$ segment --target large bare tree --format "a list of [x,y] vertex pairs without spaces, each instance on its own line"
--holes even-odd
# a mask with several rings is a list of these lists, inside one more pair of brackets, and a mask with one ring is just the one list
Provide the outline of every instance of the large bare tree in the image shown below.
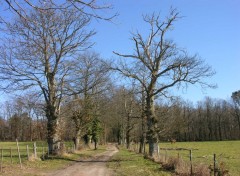
[[65,85],[69,85],[68,81],[74,67],[73,64],[75,59],[73,55],[78,53],[92,45],[89,41],[90,37],[94,35],[95,31],[87,31],[86,27],[90,24],[90,18],[74,8],[63,9],[58,11],[56,10],[52,10],[51,5],[44,5],[40,7],[47,9],[43,13],[34,9],[30,12],[25,12],[28,14],[30,21],[20,17],[16,18],[14,22],[10,23],[6,26],[4,43],[1,43],[0,62],[0,81],[2,81],[1,88],[7,91],[25,90],[30,89],[39,92],[39,96],[42,95],[45,101],[45,111],[48,122],[48,143],[50,153],[54,153],[59,147],[60,137],[58,133],[60,109],[62,100],[66,90]]
[[[28,14],[28,10],[34,9],[42,13],[50,9],[53,10],[59,10],[74,9],[88,16],[93,17],[97,19],[106,20],[108,21],[113,19],[113,18],[118,15],[116,13],[112,15],[106,13],[105,10],[108,10],[114,8],[111,4],[100,2],[97,0],[66,0],[55,2],[57,1],[49,0],[37,0],[33,1],[25,0],[4,0],[0,2],[1,6],[1,10],[8,12],[12,12],[17,15],[26,20],[32,20],[30,15]],[[7,16],[1,15],[0,16],[0,22],[8,22],[8,20]],[[51,7],[42,6],[42,4],[47,4],[51,6]]]
[[118,71],[127,77],[137,80],[144,89],[146,101],[146,107],[145,114],[146,112],[148,131],[149,153],[152,156],[158,152],[159,133],[158,120],[155,113],[155,100],[156,96],[169,96],[168,90],[174,87],[178,88],[182,86],[186,86],[189,84],[195,84],[197,83],[204,87],[213,87],[206,82],[204,78],[208,78],[214,75],[214,72],[211,67],[206,64],[196,55],[191,56],[184,50],[178,47],[172,40],[168,40],[166,36],[173,26],[174,22],[180,18],[178,10],[171,9],[169,15],[162,21],[159,15],[153,14],[144,16],[144,21],[150,26],[149,34],[146,39],[144,34],[138,32],[133,35],[132,40],[135,46],[133,54],[122,54],[117,52],[113,52],[119,56],[128,59],[125,64],[122,62],[117,66],[114,69]]

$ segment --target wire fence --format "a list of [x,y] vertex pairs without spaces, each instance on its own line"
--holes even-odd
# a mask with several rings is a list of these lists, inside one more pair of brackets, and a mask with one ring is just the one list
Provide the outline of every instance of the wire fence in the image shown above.
[[[45,143],[39,144],[37,146],[37,142],[34,142],[30,145],[28,144],[24,146],[19,146],[19,144],[17,140],[16,141],[16,146],[12,147],[0,147],[0,158],[1,156],[0,163],[0,172],[3,172],[3,167],[4,165],[15,164],[19,164],[20,168],[22,168],[22,162],[27,160],[29,161],[40,160],[44,160],[47,158],[51,157],[47,146]],[[75,146],[70,144],[70,145],[64,147],[65,152],[67,153],[71,153],[75,151]]]
[[[209,155],[209,154],[200,157],[194,154],[198,152],[199,149],[179,148],[159,148],[158,156],[154,156],[153,160],[160,163],[168,169],[171,170],[178,169],[178,174],[184,173],[188,173],[188,175],[193,175],[196,173],[203,172],[207,173],[208,171],[208,175],[220,176],[227,175],[229,171],[226,169],[226,165],[225,164],[222,160],[222,156],[221,155],[217,156],[216,154]],[[138,153],[140,144],[138,143],[133,143],[135,144],[130,145],[130,150]],[[145,151],[144,156],[148,156],[147,150],[149,146],[145,145]]]

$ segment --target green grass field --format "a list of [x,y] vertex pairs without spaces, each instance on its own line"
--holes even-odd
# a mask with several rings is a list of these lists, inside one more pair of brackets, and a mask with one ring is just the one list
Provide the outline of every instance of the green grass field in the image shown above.
[[113,156],[107,165],[110,168],[115,171],[116,176],[170,176],[171,174],[167,172],[164,172],[160,165],[151,161],[147,159],[144,159],[143,155],[137,154],[133,152],[129,152],[128,150],[124,148],[120,148],[119,152]]
[[[0,149],[8,149],[10,148],[15,149],[12,154],[13,156],[13,163],[11,163],[10,154],[9,150],[3,150],[3,163],[2,165],[4,173],[0,173],[0,175],[11,175],[16,172],[19,175],[25,175],[23,174],[19,174],[26,171],[30,173],[29,176],[33,173],[42,172],[48,171],[60,168],[70,164],[72,160],[73,161],[81,157],[88,157],[97,153],[105,151],[105,146],[101,146],[98,150],[84,150],[78,153],[70,154],[59,158],[55,157],[48,159],[44,161],[40,160],[32,161],[27,161],[26,145],[28,145],[30,153],[34,153],[32,151],[33,142],[20,142],[19,144],[21,152],[21,156],[24,170],[20,170],[18,156],[16,149],[16,142],[0,142]],[[192,155],[193,163],[203,163],[208,165],[213,164],[213,154],[216,154],[218,164],[224,163],[229,171],[231,176],[240,176],[240,141],[223,141],[221,142],[178,142],[174,144],[168,143],[160,143],[159,146],[161,148],[182,148],[193,149]],[[167,173],[162,171],[160,165],[148,160],[143,159],[142,155],[135,154],[134,152],[129,152],[125,149],[121,149],[113,158],[111,162],[109,162],[109,167],[115,170],[118,175],[129,175],[133,176],[135,175],[139,176],[144,175],[168,175]],[[178,155],[184,160],[189,161],[189,151],[180,150],[182,151],[167,150],[167,157],[172,156],[177,157]],[[37,142],[38,152],[38,156],[42,156],[42,146],[47,147],[46,143],[42,142]],[[166,150],[160,150],[160,157],[164,158],[166,154]],[[66,143],[67,148],[73,145],[70,143]]]
[[[218,165],[223,164],[230,171],[230,175],[233,176],[239,176],[240,174],[240,141],[222,141],[220,142],[176,142],[175,144],[167,143],[160,143],[159,146],[161,148],[184,148],[193,149],[192,153],[192,157],[193,163],[203,163],[208,165],[212,164],[213,166],[213,154],[216,154],[217,162]],[[189,151],[176,151],[168,150],[167,153],[168,156],[175,156],[177,157],[179,152],[180,157],[188,162],[189,158]],[[160,152],[160,157],[164,157],[166,153],[166,151],[162,150]]]
[[[3,153],[4,163],[7,164],[11,163],[12,164],[19,162],[19,159],[17,147],[17,143],[15,142],[0,142],[0,150],[3,150]],[[30,158],[34,153],[33,146],[34,142],[18,142],[20,154],[22,161],[28,160],[27,159],[27,148],[28,146],[29,156]],[[46,142],[38,141],[36,142],[37,150],[37,157],[42,157],[44,153],[45,155],[47,152],[47,144]],[[67,148],[71,148],[73,144],[68,142],[66,142],[65,145]],[[12,156],[12,161],[11,158],[11,154]],[[1,156],[1,151],[0,154]]]
[[[214,164],[213,155],[216,154],[217,165],[221,168],[228,171],[231,176],[240,176],[240,141],[219,141],[217,142],[213,141],[211,142],[177,142],[174,144],[169,143],[171,142],[160,143],[158,147],[163,148],[174,149],[179,148],[190,149],[188,150],[160,150],[160,156],[159,154],[160,160],[164,162],[166,157],[168,160],[171,156],[175,158],[179,157],[185,161],[189,163],[189,157],[190,153],[189,150],[192,149],[192,161],[193,165],[197,165],[202,164],[206,165],[207,167]],[[123,159],[121,163],[123,166],[125,162],[127,167],[121,170],[121,167],[118,167],[119,172],[124,172],[124,170],[128,170],[126,168],[131,167],[144,168],[143,166],[139,165],[138,160],[135,164],[127,162]],[[136,145],[132,145],[132,149],[137,149]],[[121,160],[121,151],[118,156]],[[134,175],[134,173],[129,172],[129,175]],[[146,146],[146,151],[148,151],[148,146]],[[135,172],[136,173],[140,172],[137,169]],[[149,169],[146,166],[145,168],[147,170]],[[128,156],[123,153],[123,157],[125,155]],[[150,167],[150,173],[152,170]],[[141,160],[139,157],[139,161]],[[138,175],[140,174],[135,174]],[[150,174],[153,175],[155,174]]]
[[[17,150],[16,142],[0,142],[0,149],[3,149],[3,159],[0,163],[2,164],[2,172],[0,172],[0,175],[8,176],[13,175],[25,176],[26,175],[30,176],[34,176],[38,175],[35,173],[44,173],[65,167],[69,165],[80,158],[87,158],[98,153],[104,152],[106,150],[104,146],[99,146],[99,150],[89,149],[83,150],[68,154],[65,155],[60,157],[56,156],[50,156],[50,158],[43,160],[39,159],[32,161],[28,161],[27,158],[27,152],[26,148],[27,144],[29,146],[29,150],[30,156],[33,155],[33,142],[19,142],[19,146],[20,150],[22,165],[22,170],[20,167]],[[36,142],[37,146],[37,156],[40,157],[42,156],[42,149],[44,146],[44,151],[46,154],[47,150],[47,146],[46,142]],[[66,141],[65,146],[70,149],[71,148],[73,144],[71,142],[67,142]],[[10,151],[10,146],[12,149],[12,160],[11,162]],[[1,157],[1,153],[0,151],[0,155]]]

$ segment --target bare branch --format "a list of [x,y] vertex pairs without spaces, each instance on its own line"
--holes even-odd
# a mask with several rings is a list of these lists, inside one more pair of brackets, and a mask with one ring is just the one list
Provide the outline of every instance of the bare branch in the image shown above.
[[166,39],[166,34],[171,30],[174,23],[179,18],[179,14],[175,9],[171,9],[168,17],[163,21],[159,21],[160,17],[154,14],[151,16],[145,16],[144,20],[150,27],[148,38],[144,39],[140,33],[133,34],[133,41],[135,45],[134,54],[121,54],[114,52],[117,55],[124,58],[132,58],[131,62],[127,62],[125,66],[120,65],[116,70],[127,77],[137,80],[144,88],[145,93],[146,107],[145,113],[147,117],[148,132],[149,138],[149,154],[152,155],[158,148],[153,149],[158,143],[158,138],[160,130],[158,127],[157,118],[155,114],[155,97],[160,96],[168,97],[168,90],[173,87],[179,88],[180,86],[187,87],[188,84],[198,84],[201,86],[212,87],[212,85],[207,83],[205,79],[210,77],[215,74],[211,67],[206,64],[197,56],[189,56],[186,51],[178,48],[175,43]]
[[[101,4],[99,3],[95,0],[89,0],[91,1],[85,0],[66,0],[61,2],[57,2],[57,3],[51,0],[43,1],[42,0],[35,2],[27,0],[22,0],[18,1],[14,0],[13,1],[5,0],[4,1],[9,8],[11,10],[17,14],[17,15],[26,20],[30,20],[30,16],[27,15],[26,11],[31,10],[29,9],[40,11],[38,12],[44,13],[48,10],[64,10],[74,8],[78,10],[80,12],[90,17],[103,20],[110,21],[115,17],[119,15],[116,13],[112,15],[108,16],[100,14],[104,10],[110,10],[114,7],[110,4]],[[46,6],[42,6],[43,3]]]

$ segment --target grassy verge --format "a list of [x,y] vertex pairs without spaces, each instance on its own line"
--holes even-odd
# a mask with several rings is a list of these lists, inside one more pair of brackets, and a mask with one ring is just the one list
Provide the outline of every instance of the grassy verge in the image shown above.
[[[182,148],[195,149],[194,151],[193,149],[192,157],[193,163],[198,164],[202,163],[208,165],[213,165],[213,154],[216,154],[217,158],[217,164],[225,169],[229,170],[229,174],[233,176],[239,176],[240,170],[240,141],[218,141],[214,142],[178,142],[174,144],[166,143],[161,143],[158,145],[162,148]],[[177,157],[179,155],[183,160],[188,161],[189,161],[189,152],[187,151],[167,151],[167,155],[169,156],[173,156]],[[165,151],[160,151],[162,157],[164,158],[166,154]]]
[[134,153],[135,152],[130,152],[123,148],[120,148],[119,152],[113,156],[111,160],[107,164],[109,168],[113,169],[116,173],[117,176],[163,176],[167,176],[171,174],[166,172],[165,172],[162,170],[160,165],[151,161],[147,159],[144,159],[142,155]]
[[[75,153],[71,153],[65,154],[66,155],[60,157],[58,156],[51,156],[48,158],[44,160],[39,159],[35,160],[29,161],[27,159],[26,153],[24,153],[24,148],[26,148],[26,143],[19,143],[20,147],[22,151],[21,157],[22,159],[22,168],[21,170],[17,154],[14,151],[13,155],[13,162],[12,163],[9,154],[5,152],[3,156],[2,169],[2,173],[1,171],[0,175],[9,176],[17,175],[20,176],[35,176],[43,174],[41,173],[46,173],[59,169],[64,168],[72,164],[80,158],[87,158],[99,153],[106,151],[105,146],[99,146],[99,150],[88,149],[79,151]],[[1,148],[8,148],[11,146],[12,148],[16,147],[14,143],[5,143],[1,142],[0,145]],[[42,155],[39,151],[38,156]],[[29,143],[30,146],[33,143]],[[42,145],[37,145],[40,146]]]
[[[209,168],[213,169],[214,162],[213,155],[216,154],[217,167],[220,171],[224,171],[228,172],[232,176],[239,176],[240,170],[240,141],[212,141],[210,142],[177,142],[173,144],[169,142],[161,143],[159,145],[160,148],[164,148],[173,149],[177,148],[192,149],[192,154],[193,172],[197,172],[203,170],[202,168]],[[160,154],[158,160],[160,160],[164,163],[168,163],[170,158],[170,162],[175,162],[174,158],[179,159],[188,165],[190,165],[189,151],[185,150],[168,150],[160,149]],[[135,149],[139,146],[135,144],[130,147],[133,149]],[[191,167],[187,166],[187,170],[189,171]],[[148,145],[146,145],[146,151],[148,151]]]

